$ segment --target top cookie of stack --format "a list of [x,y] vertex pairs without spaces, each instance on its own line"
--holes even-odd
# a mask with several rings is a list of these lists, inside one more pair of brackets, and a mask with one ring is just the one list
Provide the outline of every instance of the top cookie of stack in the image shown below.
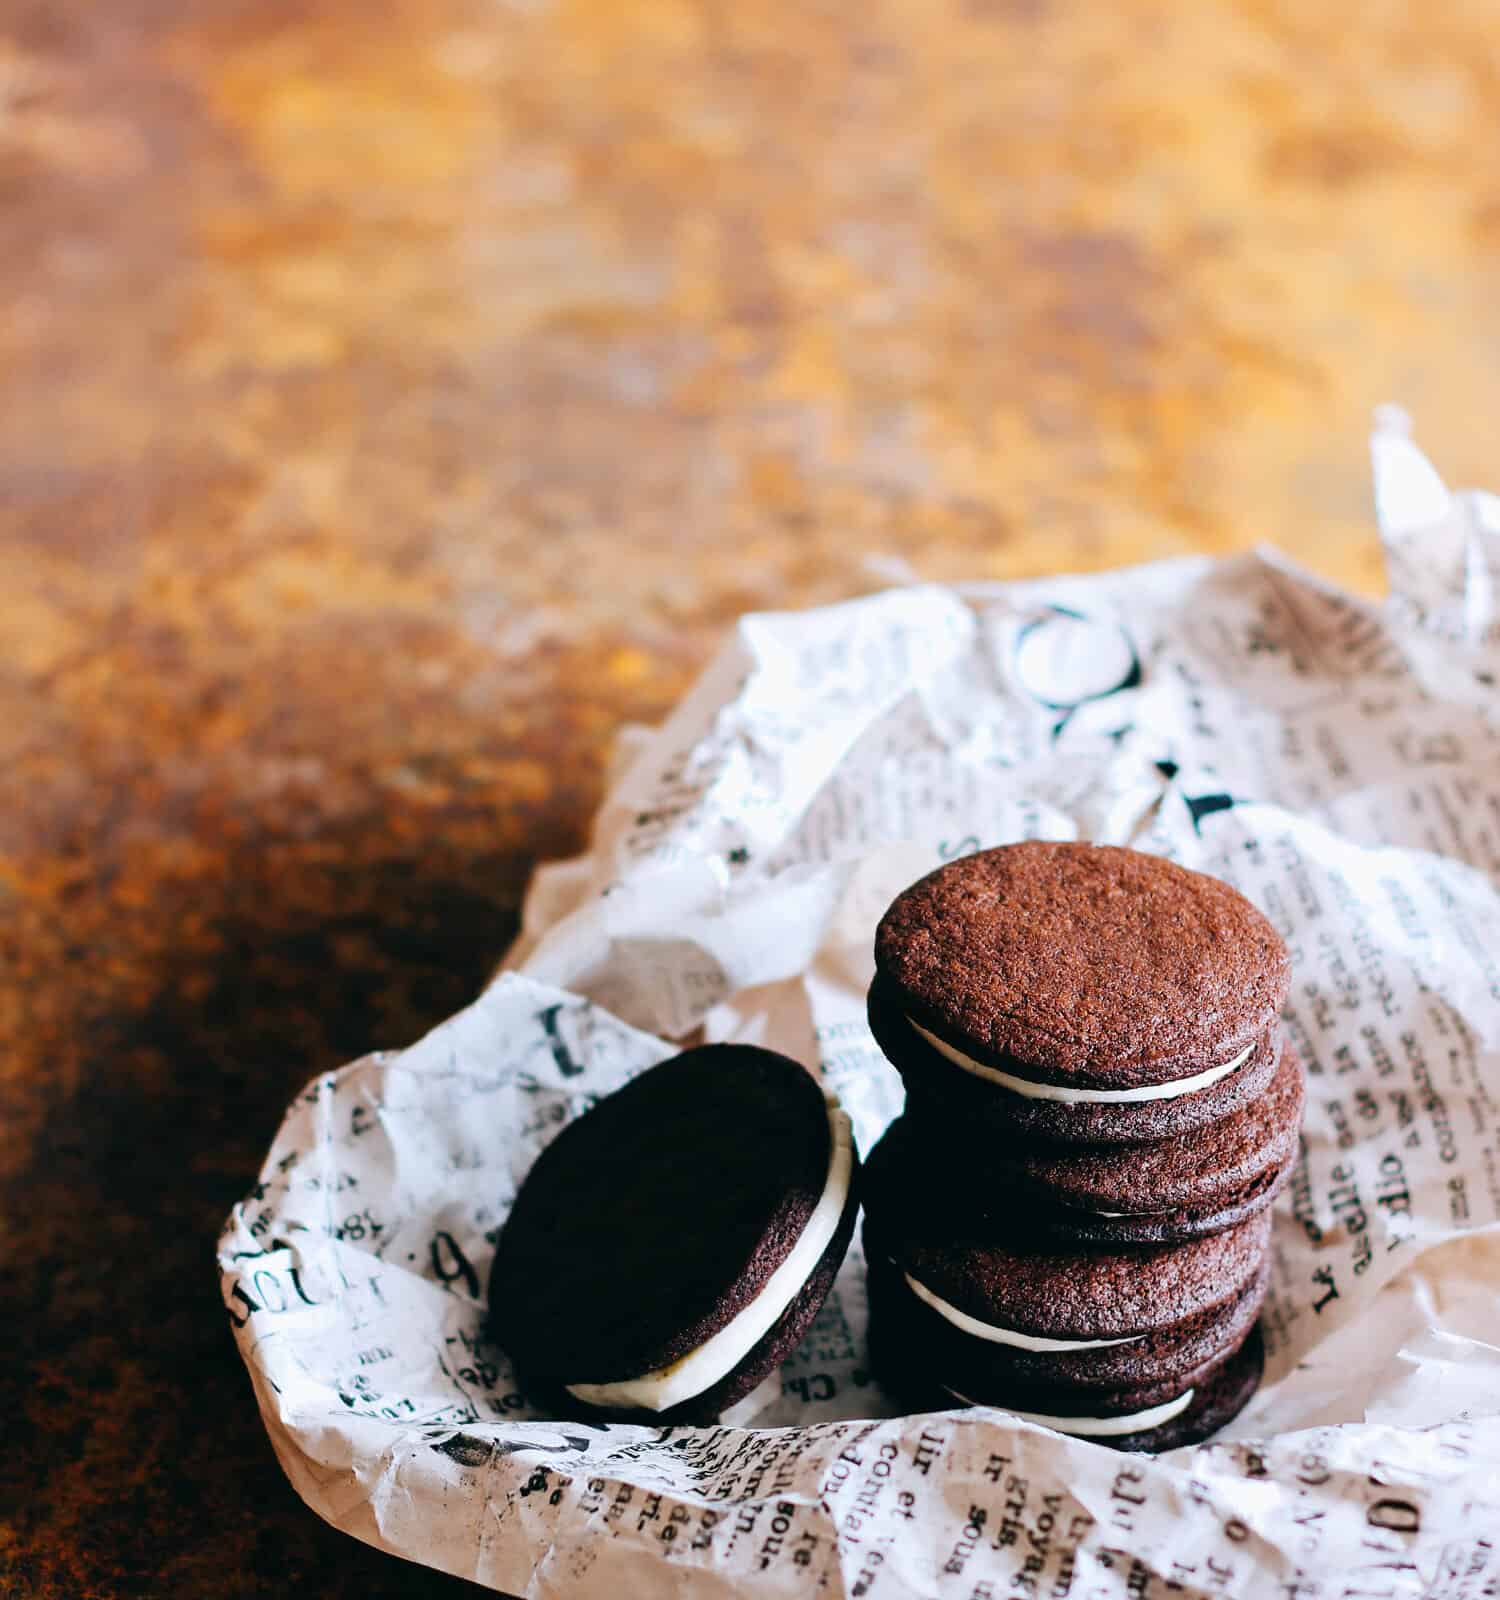
[[1267,919],[1230,885],[1157,857],[1117,847],[1029,840],[949,862],[899,895],[878,926],[869,1013],[876,1040],[906,1081],[908,1128],[971,1147],[982,1141],[986,1182],[1026,1193],[1033,1224],[1090,1242],[1169,1242],[1227,1228],[1268,1204],[1294,1159],[1302,1096],[1302,1071],[1282,1041],[1277,1017],[1289,985],[1288,951]]

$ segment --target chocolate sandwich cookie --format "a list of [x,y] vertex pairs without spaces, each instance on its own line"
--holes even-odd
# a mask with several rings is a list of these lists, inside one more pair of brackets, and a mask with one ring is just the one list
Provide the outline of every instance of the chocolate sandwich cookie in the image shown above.
[[872,1367],[884,1387],[905,1404],[924,1409],[955,1403],[998,1405],[1065,1432],[1127,1449],[1159,1449],[1204,1437],[1235,1414],[1254,1391],[1262,1363],[1253,1326],[1266,1290],[1269,1214],[1212,1237],[1174,1246],[1087,1255],[1044,1255],[962,1240],[915,1240],[897,1228],[894,1238],[881,1233],[876,1215],[866,1217],[865,1246],[870,1265],[870,1350]]
[[881,1384],[915,1410],[986,1405],[1006,1410],[1019,1418],[1122,1451],[1157,1452],[1203,1441],[1231,1421],[1251,1399],[1263,1374],[1264,1348],[1258,1324],[1206,1367],[1169,1382],[1131,1387],[1066,1390],[1009,1381],[990,1386],[964,1379],[913,1384],[913,1372],[920,1369],[922,1351],[911,1346],[898,1322],[871,1319],[871,1365]]
[[903,1186],[879,1149],[867,1169],[865,1241],[873,1301],[898,1279],[906,1292],[872,1311],[899,1307],[914,1331],[925,1330],[935,1370],[1072,1386],[1137,1386],[1210,1361],[1248,1327],[1264,1294],[1269,1211],[1218,1234],[1180,1244],[1087,1253],[1039,1248],[1010,1226],[958,1209],[945,1214],[939,1200],[902,1204]]
[[848,1118],[798,1063],[762,1049],[734,1044],[694,1048],[647,1071],[563,1129],[532,1166],[500,1233],[489,1285],[491,1336],[513,1359],[524,1391],[563,1412],[595,1411],[660,1423],[710,1423],[750,1392],[796,1347],[825,1299],[846,1251],[857,1211],[857,1163]]
[[1089,1339],[1029,1335],[965,1313],[896,1264],[883,1248],[879,1234],[866,1225],[864,1240],[869,1257],[870,1328],[903,1350],[902,1369],[930,1400],[935,1385],[986,1399],[1022,1390],[1068,1396],[1168,1386],[1175,1393],[1220,1361],[1246,1337],[1258,1317],[1268,1287],[1269,1263],[1263,1259],[1248,1279],[1222,1299],[1184,1317],[1141,1332]]
[[1287,1179],[1297,1157],[1304,1096],[1304,1074],[1295,1052],[1275,1031],[1258,1049],[1279,1049],[1279,1065],[1267,1089],[1237,1111],[1199,1130],[1150,1143],[1127,1145],[1066,1145],[1042,1140],[973,1133],[952,1121],[944,1104],[909,1096],[906,1115],[891,1127],[869,1158],[872,1189],[917,1189],[910,1179],[933,1170],[933,1152],[941,1152],[945,1177],[942,1204],[993,1226],[1066,1242],[1110,1247],[1134,1243],[1172,1243],[1227,1229],[1268,1208]]
[[1235,1111],[1267,1085],[1278,1063],[1264,1045],[1286,996],[1290,972],[1286,948],[1267,919],[1230,885],[1155,856],[1111,846],[1029,841],[973,854],[939,868],[898,896],[878,925],[869,1013],[876,1040],[913,1090],[943,1099],[958,1116],[1075,1142],[1135,1142],[1181,1134]]

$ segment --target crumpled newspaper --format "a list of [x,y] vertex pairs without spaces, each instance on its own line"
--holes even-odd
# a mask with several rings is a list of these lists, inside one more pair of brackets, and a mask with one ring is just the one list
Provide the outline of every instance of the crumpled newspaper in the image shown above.
[[[1270,552],[1027,583],[899,589],[819,611],[747,617],[663,728],[627,734],[588,856],[538,873],[511,966],[474,1004],[405,1051],[376,1054],[316,1080],[290,1110],[251,1195],[235,1209],[219,1245],[224,1300],[274,1446],[299,1493],[328,1521],[381,1548],[520,1596],[854,1596],[1424,1596],[1475,1600],[1500,1586],[1500,1111],[1500,613],[1500,499],[1447,490],[1390,413],[1373,439],[1377,501],[1394,594],[1380,605],[1342,594]],[[1066,1438],[992,1408],[900,1416],[865,1371],[863,1264],[855,1247],[824,1310],[752,1427],[688,1429],[552,1421],[530,1410],[482,1328],[494,1233],[534,1155],[563,1124],[691,1033],[766,1043],[817,1067],[851,1112],[864,1150],[900,1108],[899,1080],[873,1047],[862,1012],[875,921],[894,893],[942,859],[1026,835],[1129,843],[1227,878],[1266,910],[1292,947],[1295,977],[1286,1018],[1310,1074],[1304,1153],[1276,1214],[1264,1389],[1215,1442],[1146,1459]],[[599,1217],[601,1249],[629,1217]]]

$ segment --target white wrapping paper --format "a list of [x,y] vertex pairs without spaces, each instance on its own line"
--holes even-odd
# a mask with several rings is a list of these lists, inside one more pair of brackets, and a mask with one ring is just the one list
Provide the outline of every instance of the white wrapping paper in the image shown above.
[[[371,1056],[315,1081],[290,1110],[251,1195],[234,1210],[218,1248],[224,1297],[274,1448],[307,1504],[337,1526],[388,1551],[524,1596],[914,1596],[1410,1596],[1474,1600],[1500,1589],[1500,875],[1500,499],[1450,493],[1390,415],[1374,437],[1377,500],[1394,595],[1382,606],[1343,595],[1270,553],[1000,586],[905,588],[810,613],[747,617],[664,728],[627,735],[589,856],[537,874],[512,968],[470,1007],[407,1050]],[[491,1241],[532,1158],[560,1126],[695,1030],[783,1049],[824,1074],[847,1104],[864,1150],[900,1108],[899,1081],[875,1050],[862,1016],[875,920],[896,891],[944,858],[1026,835],[1131,843],[1229,879],[1269,913],[1294,952],[1288,1021],[1311,1075],[1303,1157],[1276,1214],[1266,1385],[1216,1442],[1147,1459],[1068,1439],[991,1409],[899,1416],[865,1371],[863,1264],[855,1247],[824,1310],[751,1428],[674,1429],[553,1422],[529,1409],[483,1329]],[[600,1247],[632,1223],[626,1197],[599,1223]]]

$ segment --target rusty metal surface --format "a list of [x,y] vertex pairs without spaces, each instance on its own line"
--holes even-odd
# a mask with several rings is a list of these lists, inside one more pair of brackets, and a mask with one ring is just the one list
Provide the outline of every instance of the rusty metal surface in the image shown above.
[[988,0],[820,2],[222,0],[0,1],[0,952],[1,1592],[34,1597],[467,1594],[324,1529],[281,1482],[215,1300],[210,1244],[296,1087],[321,1067],[411,1037],[467,998],[507,941],[529,865],[579,845],[617,724],[661,714],[737,611],[861,593],[897,574],[1007,576],[1275,542],[1343,581],[1375,586],[1363,436],[1373,403],[1404,399],[1453,478],[1492,479],[1500,257],[1500,91],[1492,4]]

